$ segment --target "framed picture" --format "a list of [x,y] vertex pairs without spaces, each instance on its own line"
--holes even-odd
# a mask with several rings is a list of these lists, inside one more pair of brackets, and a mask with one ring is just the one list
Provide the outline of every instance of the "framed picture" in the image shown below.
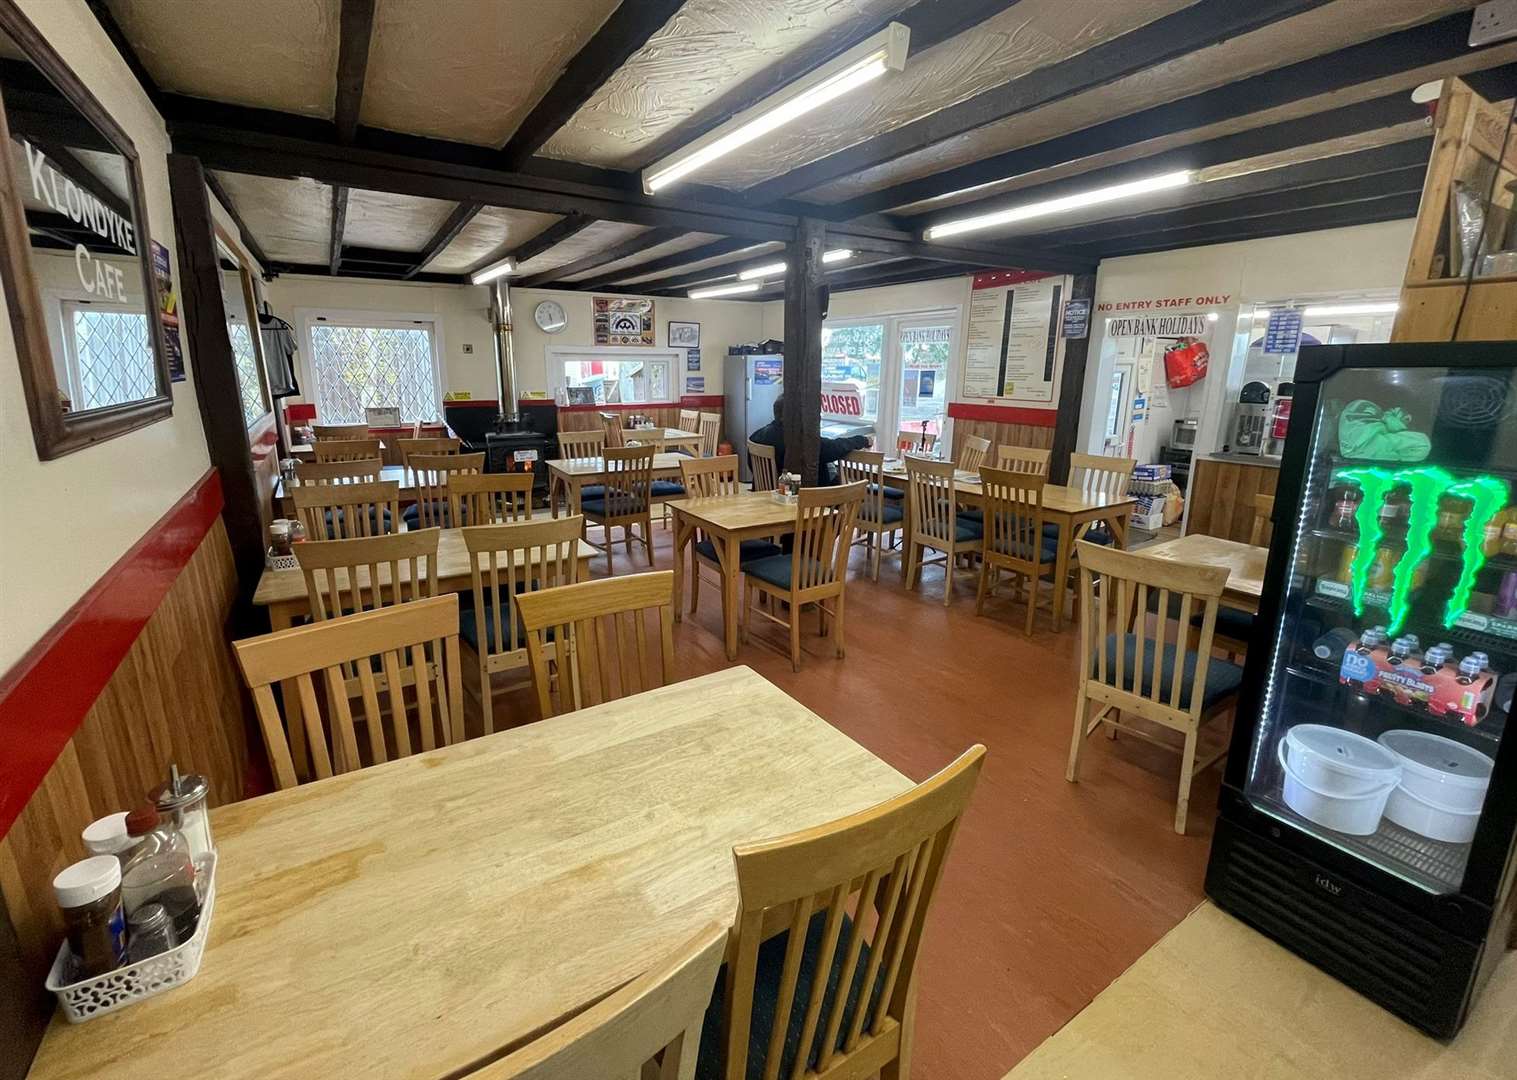
[[594,345],[654,346],[654,300],[617,297],[593,297]]
[[670,348],[698,348],[700,344],[700,324],[696,322],[681,322],[669,321],[668,326],[668,338],[667,343]]

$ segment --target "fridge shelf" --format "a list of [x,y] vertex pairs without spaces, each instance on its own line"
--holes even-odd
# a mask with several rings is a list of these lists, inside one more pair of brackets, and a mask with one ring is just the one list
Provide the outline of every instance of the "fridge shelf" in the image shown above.
[[1332,475],[1340,468],[1367,467],[1396,471],[1422,464],[1436,465],[1459,478],[1466,476],[1490,475],[1509,480],[1513,489],[1513,494],[1517,496],[1517,468],[1504,467],[1493,462],[1477,465],[1463,465],[1454,461],[1444,460],[1417,462],[1355,458],[1329,452],[1321,455],[1329,467],[1327,475],[1330,484]]
[[1368,694],[1342,683],[1336,673],[1299,664],[1287,664],[1286,671],[1293,676],[1371,704],[1387,716],[1396,717],[1396,722],[1387,726],[1408,726],[1471,744],[1487,753],[1494,753],[1494,745],[1500,742],[1506,719],[1492,712],[1481,724],[1471,727],[1458,720],[1442,716],[1375,694]]
[[[1356,531],[1333,528],[1329,526],[1317,526],[1307,530],[1313,537],[1342,543],[1346,545],[1357,544],[1359,537]],[[1497,554],[1487,556],[1481,572],[1503,573],[1517,570],[1517,558],[1506,555]],[[1462,560],[1461,553],[1448,543],[1435,541],[1429,557],[1435,561],[1458,566]],[[1405,532],[1397,534],[1388,534],[1380,540],[1378,546],[1398,550],[1405,550]]]
[[[1467,612],[1458,619],[1453,627],[1447,627],[1436,617],[1418,617],[1414,608],[1412,624],[1407,627],[1427,642],[1442,640],[1465,645],[1496,655],[1517,657],[1517,621]],[[1350,621],[1356,619],[1346,586],[1330,579],[1318,578],[1305,602],[1310,607],[1332,612]],[[1366,607],[1382,613],[1388,610],[1388,594],[1366,589]],[[1368,625],[1373,621],[1366,617],[1363,621]]]

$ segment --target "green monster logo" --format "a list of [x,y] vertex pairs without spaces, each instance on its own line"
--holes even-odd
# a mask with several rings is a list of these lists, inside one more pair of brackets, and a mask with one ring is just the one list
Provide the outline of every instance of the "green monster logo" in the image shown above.
[[1485,561],[1483,546],[1485,526],[1503,509],[1510,495],[1507,482],[1487,475],[1457,482],[1448,472],[1436,466],[1419,466],[1394,471],[1370,466],[1342,468],[1334,473],[1333,482],[1356,484],[1364,494],[1355,515],[1359,531],[1359,546],[1350,570],[1351,593],[1356,616],[1363,617],[1365,588],[1383,533],[1379,520],[1383,499],[1398,487],[1409,487],[1410,507],[1405,552],[1393,570],[1389,631],[1393,635],[1401,629],[1410,611],[1412,583],[1418,567],[1431,554],[1440,498],[1445,496],[1471,502],[1471,510],[1463,526],[1462,572],[1445,608],[1444,625],[1451,628],[1467,608],[1474,582]]

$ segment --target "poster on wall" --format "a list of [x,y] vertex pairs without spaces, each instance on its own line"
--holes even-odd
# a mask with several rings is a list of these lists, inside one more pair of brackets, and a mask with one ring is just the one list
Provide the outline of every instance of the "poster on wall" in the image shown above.
[[1058,317],[1065,285],[1064,277],[1042,277],[1029,281],[1023,271],[994,271],[975,275],[970,302],[963,390],[965,397],[1002,399],[1024,407],[1056,409],[1061,363]]
[[168,249],[156,240],[151,243],[153,268],[160,302],[165,351],[172,383],[184,381],[186,377],[180,335],[178,311],[178,299],[173,288],[171,264]]
[[701,370],[701,352],[699,348],[691,348],[687,350],[687,371],[692,372],[696,372]]
[[[1190,314],[1144,315],[1115,317],[1107,320],[1106,333],[1108,338],[1147,338],[1155,340],[1156,352],[1162,355],[1163,380],[1148,377],[1148,387],[1144,387],[1144,372],[1139,370],[1139,387],[1147,389],[1163,383],[1172,390],[1191,385],[1205,377],[1209,366],[1209,343],[1215,323],[1204,313]],[[1145,352],[1149,357],[1149,373],[1154,365],[1153,353]]]
[[685,393],[693,395],[705,393],[705,381],[704,376],[691,376],[687,375],[685,381]]
[[601,346],[654,346],[654,300],[619,297],[594,297],[593,303],[594,344]]

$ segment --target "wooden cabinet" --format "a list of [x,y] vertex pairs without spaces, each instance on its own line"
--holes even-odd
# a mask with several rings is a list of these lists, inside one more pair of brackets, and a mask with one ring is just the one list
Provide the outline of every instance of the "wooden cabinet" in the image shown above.
[[1230,458],[1199,457],[1193,462],[1187,494],[1188,513],[1185,534],[1203,534],[1246,543],[1250,542],[1254,518],[1254,495],[1274,495],[1279,477],[1278,463],[1248,462]]

